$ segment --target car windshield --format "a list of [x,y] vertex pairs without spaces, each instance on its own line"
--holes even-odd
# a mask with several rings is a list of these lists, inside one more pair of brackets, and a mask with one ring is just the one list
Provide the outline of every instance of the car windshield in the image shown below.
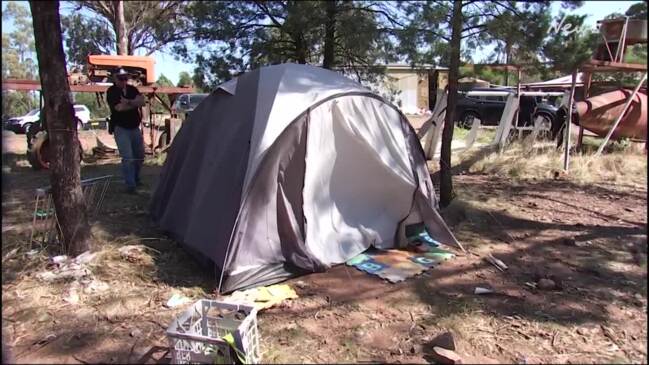
[[80,106],[75,106],[74,109],[77,112],[84,111],[84,107]]
[[197,107],[207,96],[207,94],[200,94],[196,95],[192,95],[190,98],[190,107],[193,109]]
[[40,109],[35,109],[31,110],[28,114],[27,112],[26,116],[32,116],[38,114],[39,110]]

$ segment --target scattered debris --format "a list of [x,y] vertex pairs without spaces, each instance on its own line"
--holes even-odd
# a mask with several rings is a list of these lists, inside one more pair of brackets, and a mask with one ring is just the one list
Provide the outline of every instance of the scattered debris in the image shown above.
[[562,241],[563,244],[569,246],[576,246],[576,241],[574,237],[564,237]]
[[437,336],[430,342],[433,347],[440,347],[446,349],[455,351],[456,350],[456,346],[453,334],[450,332],[445,332]]
[[526,282],[525,285],[532,289],[537,289],[537,284],[532,282]]
[[608,338],[614,344],[619,347],[622,347],[622,343],[618,342],[617,337],[613,329],[602,324],[600,326],[603,332],[604,336]]
[[42,280],[50,283],[52,282],[63,281],[71,279],[76,279],[91,275],[91,272],[86,268],[80,265],[74,263],[70,263],[61,266],[53,271],[47,271],[37,274],[37,277]]
[[91,280],[88,282],[84,283],[84,287],[83,292],[86,294],[88,294],[96,292],[102,292],[107,290],[111,287],[107,283],[102,281],[96,280]]
[[439,364],[462,364],[462,359],[455,351],[442,348],[443,347],[433,347],[433,350],[431,354],[435,362]]
[[410,348],[410,353],[414,355],[414,354],[418,354],[422,352],[422,346],[418,344],[413,344]]
[[492,264],[494,266],[499,270],[502,272],[503,271],[507,270],[508,268],[506,264],[500,260],[494,257],[493,255],[489,254],[489,255],[485,257],[485,260]]
[[537,287],[542,290],[552,290],[557,288],[555,281],[545,278],[541,278],[537,283]]
[[293,299],[298,298],[297,293],[288,284],[277,284],[269,286],[253,288],[241,291],[236,291],[229,296],[223,299],[224,302],[229,303],[251,303],[259,310],[266,309],[283,302],[288,299]]
[[137,262],[141,259],[140,254],[144,253],[144,247],[141,245],[128,245],[119,248],[118,250],[122,257],[124,259],[130,262]]
[[595,334],[598,330],[598,328],[597,327],[589,326],[587,327],[581,327],[577,328],[576,333],[582,336],[591,336]]
[[38,319],[38,322],[45,322],[49,320],[50,319],[50,315],[47,313],[42,314]]
[[634,296],[635,302],[633,303],[637,306],[643,306],[644,302],[643,297],[641,294],[637,293]]
[[74,305],[78,304],[80,301],[80,297],[76,288],[72,286],[69,290],[66,297],[62,299],[67,303]]
[[55,256],[51,258],[51,262],[54,264],[61,264],[67,261],[68,260],[68,256],[66,255],[58,255],[60,256]]
[[485,294],[491,294],[495,292],[491,289],[480,287],[476,287],[474,291],[474,294],[478,295]]
[[55,334],[49,334],[42,339],[34,343],[33,344],[33,345],[38,347],[42,347],[48,344],[57,338]]
[[3,261],[11,258],[17,253],[18,249],[19,248],[14,248],[5,255],[2,257]]
[[130,331],[129,335],[134,338],[141,337],[142,333],[142,331],[136,328],[131,331]]
[[80,264],[87,264],[89,263],[96,258],[97,254],[95,253],[90,253],[90,251],[87,251],[79,255],[74,259],[75,263]]
[[192,301],[191,300],[191,299],[184,296],[184,295],[176,293],[169,299],[165,305],[165,306],[169,308],[173,308]]

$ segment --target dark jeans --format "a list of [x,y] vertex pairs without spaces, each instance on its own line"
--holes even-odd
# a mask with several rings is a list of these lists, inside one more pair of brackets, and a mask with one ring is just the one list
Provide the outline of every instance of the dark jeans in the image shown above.
[[142,135],[139,129],[140,128],[128,129],[117,126],[115,126],[114,135],[120,156],[122,157],[122,171],[127,187],[131,188],[135,188],[140,179],[140,171],[144,158],[144,143]]

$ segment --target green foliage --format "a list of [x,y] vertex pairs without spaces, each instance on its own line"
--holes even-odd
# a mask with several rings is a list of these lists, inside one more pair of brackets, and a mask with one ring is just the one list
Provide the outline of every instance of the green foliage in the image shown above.
[[647,6],[647,2],[645,1],[641,1],[630,6],[628,10],[625,13],[625,15],[630,17],[633,19],[644,19],[646,20],[648,15]]
[[[505,9],[501,15],[494,17],[487,24],[487,32],[491,40],[495,45],[491,60],[496,63],[511,64],[522,64],[531,63],[538,60],[537,56],[543,44],[543,39],[549,28],[550,20],[549,3],[538,3],[524,2],[521,6],[516,2],[512,2],[512,9]],[[517,75],[511,75],[505,70],[500,85],[510,85],[514,84],[513,78]]]
[[[388,62],[392,59],[388,32],[380,25],[379,17],[389,13],[382,10],[386,4],[379,2],[336,1],[333,5],[333,13],[327,11],[331,3],[299,1],[276,1],[272,2],[191,2],[189,13],[193,20],[194,39],[200,51],[192,53],[182,45],[175,48],[182,59],[194,61],[197,65],[194,77],[195,84],[200,87],[210,88],[242,72],[265,65],[288,62],[319,64],[323,62],[325,45],[333,45],[334,67],[361,80],[367,80],[383,72],[383,68],[374,66],[381,61]],[[331,39],[326,37],[326,24],[333,25],[334,35]]]
[[[2,3],[2,20],[13,22],[14,30],[9,33],[2,32],[2,80],[9,78],[26,79],[38,79],[37,65],[30,10],[23,3],[11,1]],[[3,118],[23,115],[32,109],[38,107],[38,101],[35,94],[26,92],[2,91],[2,114]]]
[[74,93],[74,104],[82,104],[89,108],[91,118],[94,119],[105,118],[109,116],[110,112],[108,107],[106,104],[104,95],[99,96],[99,102],[98,99],[98,95],[93,93]]
[[2,32],[2,78],[34,79],[38,77],[33,31],[30,12],[24,3],[13,1],[3,2],[3,8],[2,15],[3,21],[11,21],[14,26],[14,30],[10,33]]
[[[542,50],[543,57],[550,61],[554,67],[564,73],[570,73],[575,70],[586,61],[591,58],[598,42],[601,37],[594,31],[583,26],[586,16],[572,15],[566,15],[564,22],[570,24],[578,30],[570,34],[558,33],[553,33],[549,35]],[[564,14],[560,13],[555,20],[558,24],[564,18]]]
[[38,101],[35,96],[27,92],[7,91],[2,91],[2,119],[24,115],[31,110],[38,107]]
[[189,73],[182,71],[179,75],[179,80],[177,84],[178,87],[182,87],[189,86],[193,85],[193,80]]
[[82,69],[86,68],[88,55],[107,54],[115,53],[115,37],[113,31],[108,23],[97,18],[88,18],[78,13],[74,13],[70,15],[62,17],[62,27],[65,45],[67,50],[67,63],[78,66]]
[[[174,87],[173,83],[162,73],[156,82],[156,84],[161,87]],[[153,112],[158,113],[168,113],[167,109],[157,100],[154,100],[152,108]],[[169,98],[167,94],[161,94],[160,97],[166,104],[170,106],[170,102]]]
[[[187,30],[189,21],[186,15],[187,1],[123,1],[125,26],[127,33],[127,46],[129,55],[134,55],[136,51],[143,50],[146,55],[162,50],[167,45],[187,39],[190,34]],[[105,54],[115,52],[117,41],[116,36],[117,22],[115,1],[84,1],[72,1],[76,8],[73,14],[62,19],[62,23],[67,50],[67,58],[72,62],[78,65],[85,65],[87,54]],[[94,15],[90,18],[79,11],[83,9],[90,12]]]

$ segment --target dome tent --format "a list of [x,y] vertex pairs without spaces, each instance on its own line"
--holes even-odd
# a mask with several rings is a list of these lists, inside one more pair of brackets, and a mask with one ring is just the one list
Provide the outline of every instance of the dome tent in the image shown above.
[[423,222],[434,239],[446,244],[458,244],[436,209],[437,203],[421,146],[413,129],[398,109],[359,84],[333,71],[307,65],[281,64],[253,70],[223,84],[208,96],[189,116],[174,139],[152,199],[151,212],[158,225],[173,237],[212,262],[219,273],[219,291],[224,293],[243,288],[274,283],[298,274],[325,270],[329,266],[344,262],[371,247],[390,248],[406,244],[404,227],[408,224]]

